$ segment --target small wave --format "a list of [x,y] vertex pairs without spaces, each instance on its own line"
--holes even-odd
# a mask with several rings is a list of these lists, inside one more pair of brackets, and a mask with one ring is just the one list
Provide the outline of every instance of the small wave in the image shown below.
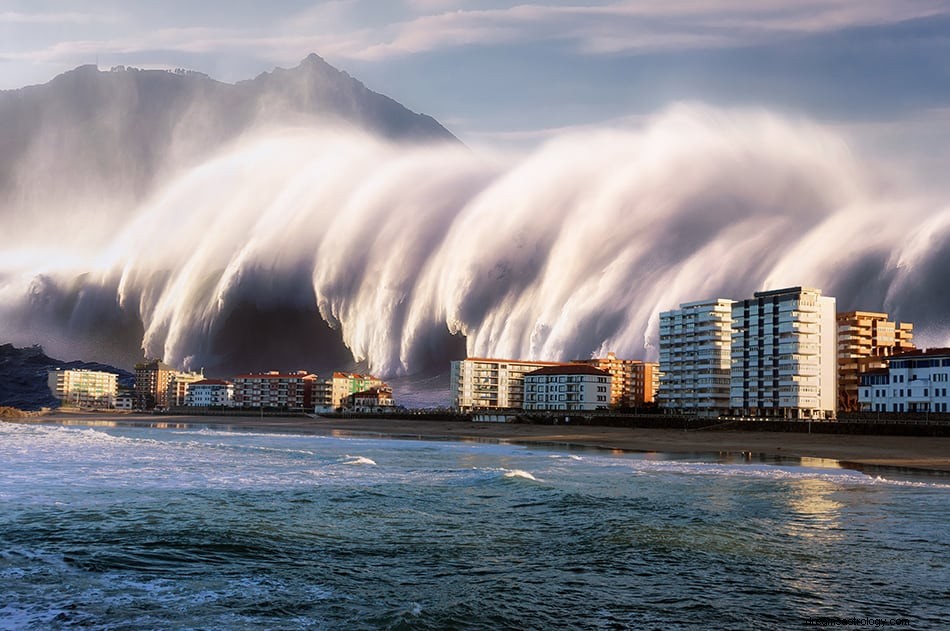
[[376,465],[377,463],[373,460],[369,458],[361,456],[355,456],[345,455],[346,460],[343,461],[342,464],[349,465]]
[[520,478],[529,480],[533,481],[537,481],[537,478],[530,473],[520,469],[515,469],[511,470],[506,470],[503,477],[511,479],[516,478]]

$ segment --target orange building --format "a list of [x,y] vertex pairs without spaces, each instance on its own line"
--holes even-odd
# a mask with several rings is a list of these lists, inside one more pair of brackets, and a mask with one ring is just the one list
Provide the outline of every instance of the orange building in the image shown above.
[[609,352],[607,357],[582,360],[575,362],[593,366],[610,374],[612,378],[611,382],[610,403],[611,407],[640,407],[654,402],[659,380],[658,363],[644,362],[639,360],[619,359],[613,352]]
[[858,411],[858,392],[861,375],[869,371],[887,368],[886,358],[915,349],[913,342],[913,325],[909,323],[896,323],[889,320],[886,313],[858,311],[837,313],[838,411]]

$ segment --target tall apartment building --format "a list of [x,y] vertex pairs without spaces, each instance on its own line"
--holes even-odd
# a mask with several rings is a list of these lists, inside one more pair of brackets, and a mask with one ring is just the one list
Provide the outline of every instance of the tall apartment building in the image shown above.
[[459,360],[451,362],[450,390],[455,408],[462,410],[505,408],[522,408],[524,403],[524,375],[541,367],[564,365],[558,362],[552,362],[482,358],[468,358],[464,360]]
[[611,380],[610,405],[614,407],[639,407],[654,402],[658,385],[658,364],[653,362],[645,362],[637,360],[619,359],[613,352],[609,352],[607,357],[582,360],[572,362],[589,365],[610,374]]
[[914,350],[913,339],[913,325],[909,323],[897,323],[889,320],[886,313],[858,311],[837,314],[838,341],[837,348],[838,374],[838,411],[857,411],[859,407],[859,384],[862,374],[886,368],[888,357]]
[[607,372],[590,365],[578,363],[544,367],[524,374],[524,402],[523,406],[525,410],[540,410],[589,411],[608,408],[611,386],[611,375]]
[[89,370],[66,370],[59,369],[48,372],[48,385],[51,392],[64,405],[85,408],[110,408],[114,407],[118,390],[117,375],[113,373]]
[[887,367],[866,372],[860,376],[859,405],[861,410],[871,412],[946,413],[950,411],[950,348],[933,348],[925,350],[916,350],[893,356],[886,361]]
[[794,287],[755,293],[753,298],[735,302],[732,306],[732,333],[731,407],[737,414],[797,419],[823,419],[835,417],[837,398],[837,330],[834,298],[822,296],[818,289]]
[[175,373],[175,369],[158,359],[143,361],[135,365],[135,407],[142,409],[149,409],[168,406],[168,385],[171,375]]
[[292,373],[283,373],[276,371],[271,372],[239,375],[234,378],[234,403],[235,407],[254,408],[275,408],[287,410],[299,410],[308,409],[313,406],[312,393],[317,376],[304,371],[299,371]]
[[657,400],[661,407],[696,415],[714,417],[730,409],[730,395],[733,301],[725,298],[682,303],[678,309],[660,313],[659,348],[659,389]]

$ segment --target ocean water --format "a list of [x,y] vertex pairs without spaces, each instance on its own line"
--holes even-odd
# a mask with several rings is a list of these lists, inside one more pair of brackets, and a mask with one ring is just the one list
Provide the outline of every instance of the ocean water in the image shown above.
[[950,485],[947,477],[871,476],[820,461],[817,466],[734,462],[716,457],[557,450],[506,444],[424,441],[223,431],[199,428],[73,427],[0,423],[0,629],[470,629],[801,628],[814,618],[909,619],[911,628],[945,628],[950,619]]

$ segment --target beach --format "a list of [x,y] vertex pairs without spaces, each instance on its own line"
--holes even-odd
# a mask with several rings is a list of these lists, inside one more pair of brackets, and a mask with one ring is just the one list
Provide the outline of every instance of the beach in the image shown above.
[[844,466],[872,472],[879,467],[950,473],[950,437],[934,437],[814,434],[774,432],[680,430],[558,425],[540,425],[423,420],[402,418],[364,418],[205,416],[54,412],[40,417],[12,420],[16,422],[56,423],[70,425],[142,425],[161,428],[173,428],[200,425],[216,428],[342,436],[353,435],[421,439],[436,439],[515,443],[519,444],[677,454],[702,453],[730,454],[740,459],[787,458],[834,460]]

